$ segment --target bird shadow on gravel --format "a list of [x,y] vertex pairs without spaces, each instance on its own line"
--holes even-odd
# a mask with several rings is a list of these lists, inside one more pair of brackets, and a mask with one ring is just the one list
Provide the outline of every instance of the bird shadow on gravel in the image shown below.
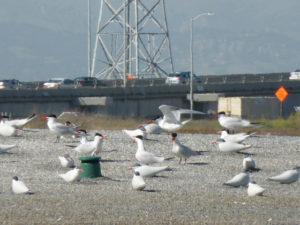
[[194,162],[192,163],[187,163],[187,165],[201,166],[209,165],[209,163],[203,162]]
[[126,159],[122,160],[114,159],[102,159],[99,161],[104,163],[107,162],[130,162],[130,160]]
[[0,155],[12,155],[13,153],[5,151],[0,151]]
[[98,185],[100,181],[107,181],[122,182],[121,180],[110,178],[111,177],[102,176],[102,177],[91,179],[86,179],[88,178],[82,179],[81,178],[80,184],[94,185]]
[[159,193],[162,191],[160,190],[148,189],[150,190],[143,190],[143,192],[154,193]]
[[256,154],[255,153],[243,152],[237,152],[235,153],[247,156],[249,155],[250,156],[255,156]]

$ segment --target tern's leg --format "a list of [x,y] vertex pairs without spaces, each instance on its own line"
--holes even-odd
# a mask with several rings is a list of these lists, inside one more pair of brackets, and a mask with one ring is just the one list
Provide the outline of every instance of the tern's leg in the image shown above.
[[186,165],[187,158],[185,158],[184,166],[185,165]]
[[59,143],[60,139],[60,136],[57,136],[56,139],[55,143]]
[[181,159],[180,157],[179,164],[181,164],[182,157]]

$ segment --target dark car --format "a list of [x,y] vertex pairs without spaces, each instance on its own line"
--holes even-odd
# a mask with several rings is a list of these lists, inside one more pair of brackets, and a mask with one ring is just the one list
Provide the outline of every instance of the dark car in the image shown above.
[[74,79],[75,86],[78,87],[93,87],[97,86],[98,82],[97,78],[93,77],[78,77]]

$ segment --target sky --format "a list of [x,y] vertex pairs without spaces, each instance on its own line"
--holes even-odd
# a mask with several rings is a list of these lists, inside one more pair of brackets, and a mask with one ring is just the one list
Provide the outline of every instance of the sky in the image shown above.
[[[204,16],[194,22],[194,55],[195,73],[209,75],[247,73],[289,72],[300,68],[300,32],[299,28],[300,14],[300,0],[283,1],[279,0],[177,0],[166,0],[166,10],[168,21],[172,52],[176,71],[186,71],[190,69],[189,38],[189,28],[190,18],[205,12],[213,12],[214,16]],[[88,75],[87,53],[87,0],[0,0],[0,79],[9,79],[14,78],[25,81],[38,80],[46,80],[52,77],[68,77],[73,78]],[[99,11],[99,0],[91,0],[92,12],[92,38],[96,36],[97,19]],[[113,0],[118,4],[118,0]]]

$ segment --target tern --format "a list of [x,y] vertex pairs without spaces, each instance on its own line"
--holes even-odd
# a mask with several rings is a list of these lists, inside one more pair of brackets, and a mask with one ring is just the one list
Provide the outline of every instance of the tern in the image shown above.
[[253,135],[254,134],[256,133],[244,133],[228,134],[230,133],[226,130],[222,130],[224,131],[221,131],[221,135],[220,138],[224,139],[226,141],[230,142],[241,143],[249,137]]
[[146,184],[143,178],[138,171],[135,171],[132,179],[132,188],[135,190],[143,190],[146,186]]
[[258,185],[253,181],[254,182],[249,182],[248,186],[247,191],[248,196],[252,197],[255,196],[261,196],[265,190],[265,189],[261,187]]
[[157,167],[145,165],[136,164],[132,167],[135,172],[139,172],[142,177],[151,177],[155,176],[159,173],[165,171],[170,167],[166,166]]
[[1,121],[3,122],[3,123],[13,127],[17,129],[21,129],[27,124],[31,121],[36,118],[36,114],[32,114],[32,115],[26,118],[20,119],[6,120],[9,118],[7,117],[1,117],[6,119]]
[[250,155],[247,155],[243,160],[243,161],[242,165],[244,170],[247,171],[251,171],[256,169],[256,164],[254,160],[252,159]]
[[77,181],[81,180],[80,179],[80,175],[83,171],[82,169],[75,167],[74,169],[70,170],[67,172],[63,174],[59,174],[60,177],[67,182],[70,183]]
[[57,135],[56,143],[57,141],[58,143],[61,137],[61,136],[68,135],[72,135],[76,134],[76,132],[77,128],[75,127],[69,126],[58,122],[57,119],[56,115],[52,114],[53,115],[46,116],[47,121],[47,125],[50,131],[51,132]]
[[96,133],[93,141],[87,141],[83,143],[81,143],[76,147],[73,149],[77,152],[81,154],[85,154],[86,155],[91,154],[92,156],[101,152],[103,143],[103,139],[106,139],[107,137],[99,133]]
[[225,141],[224,139],[218,139],[217,142],[212,142],[214,143],[218,143],[218,147],[220,151],[225,152],[238,152],[242,150],[248,149],[249,148],[253,146],[241,143],[237,143]]
[[177,107],[166,105],[162,105],[158,107],[163,114],[163,118],[159,118],[158,120],[158,124],[160,127],[162,129],[168,132],[174,132],[178,130],[184,126],[187,123],[191,121],[191,119],[187,120],[181,122],[181,114],[192,114],[190,113],[197,114],[204,114],[203,112],[195,111],[196,110],[182,109]]
[[138,147],[136,152],[135,157],[140,163],[140,164],[145,165],[145,164],[147,165],[155,163],[159,163],[164,161],[164,157],[160,157],[156,156],[153,154],[149,152],[145,151],[143,143],[143,137],[139,135],[137,137],[136,135],[135,142],[136,142]]
[[295,182],[299,180],[300,172],[300,167],[295,167],[294,169],[288,170],[276,176],[274,176],[267,179],[269,180],[282,183],[283,184],[289,184]]
[[60,162],[62,166],[62,167],[67,168],[65,167],[73,168],[75,165],[74,161],[70,156],[69,154],[65,154],[62,156],[58,156]]
[[143,136],[144,139],[147,139],[147,134],[145,128],[143,126],[139,126],[138,128],[134,130],[130,130],[124,129],[122,130],[124,134],[128,135],[132,140],[135,140],[135,137],[141,135],[139,136]]
[[74,136],[79,137],[80,137],[80,143],[82,143],[82,144],[87,142],[88,140],[87,138],[88,134],[86,130],[84,129],[80,129],[76,131],[76,135]]
[[224,185],[233,186],[231,187],[247,186],[250,181],[250,178],[249,173],[245,172],[241,172],[243,173],[240,173],[235,176],[231,179],[223,184]]
[[4,123],[0,123],[0,135],[5,137],[18,136],[19,136],[22,131],[18,129],[17,129],[14,127]]
[[188,147],[180,143],[178,139],[176,139],[177,135],[177,133],[173,133],[171,134],[172,138],[172,151],[179,159],[179,165],[184,158],[185,162],[184,164],[186,164],[187,159],[192,156],[200,155],[202,153],[195,151],[194,151]]
[[237,117],[229,116],[226,115],[225,112],[219,112],[218,115],[218,121],[220,125],[226,129],[233,131],[238,130],[242,128],[258,127],[258,124],[256,123],[252,123],[248,120],[242,119]]
[[163,131],[162,130],[158,124],[154,123],[147,123],[149,124],[145,124],[143,125],[145,130],[147,134],[159,134]]
[[6,151],[16,147],[16,145],[8,145],[0,144],[0,152],[6,152]]
[[18,194],[33,194],[33,192],[31,192],[23,182],[19,180],[17,176],[15,176],[14,178],[13,176],[12,183],[12,189],[13,193]]

